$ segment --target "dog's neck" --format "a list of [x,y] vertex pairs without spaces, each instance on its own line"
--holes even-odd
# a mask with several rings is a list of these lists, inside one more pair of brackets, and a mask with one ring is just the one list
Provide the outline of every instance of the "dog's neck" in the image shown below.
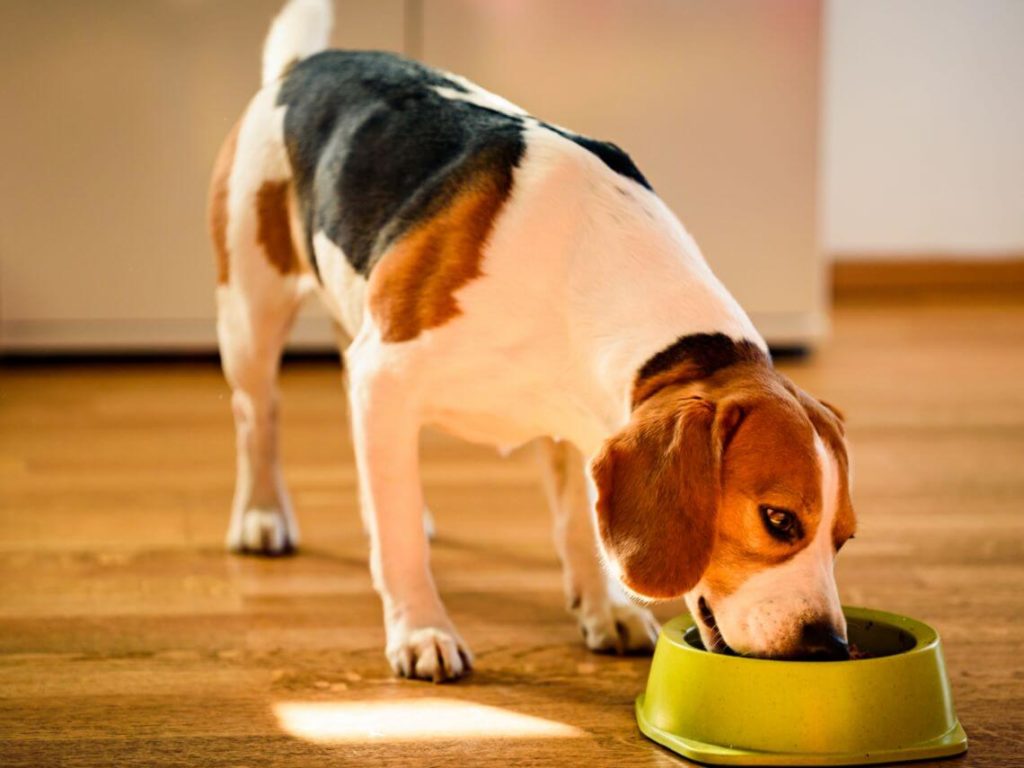
[[574,325],[580,327],[583,361],[590,382],[589,399],[597,421],[587,436],[577,440],[585,453],[592,454],[606,438],[623,427],[629,419],[641,370],[665,351],[674,348],[683,357],[689,352],[681,338],[713,336],[767,353],[767,346],[744,311],[711,271],[692,237],[657,197],[637,188],[615,199],[617,218],[604,217],[587,231],[579,244],[579,257],[574,260],[572,306]]

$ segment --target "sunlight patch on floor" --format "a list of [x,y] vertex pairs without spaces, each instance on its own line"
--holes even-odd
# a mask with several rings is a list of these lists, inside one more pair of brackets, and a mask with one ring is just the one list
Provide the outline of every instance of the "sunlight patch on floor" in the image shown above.
[[279,702],[274,705],[274,712],[282,729],[292,736],[314,742],[357,742],[434,740],[476,738],[563,738],[584,736],[584,732],[569,725],[496,707],[452,699],[431,697],[388,701],[303,702]]

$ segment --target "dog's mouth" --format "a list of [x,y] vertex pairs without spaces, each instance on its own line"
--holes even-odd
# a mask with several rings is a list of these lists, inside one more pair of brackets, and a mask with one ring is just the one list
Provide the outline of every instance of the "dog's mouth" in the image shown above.
[[701,596],[698,601],[699,619],[707,630],[710,636],[706,650],[713,653],[718,653],[732,655],[736,655],[724,640],[720,631],[713,613],[705,598]]

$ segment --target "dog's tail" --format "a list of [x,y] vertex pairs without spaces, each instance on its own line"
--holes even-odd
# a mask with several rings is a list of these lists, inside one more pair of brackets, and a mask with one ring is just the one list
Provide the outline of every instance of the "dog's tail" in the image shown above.
[[273,21],[264,45],[262,65],[262,83],[266,85],[280,77],[294,64],[303,59],[327,48],[333,21],[332,0],[289,0]]

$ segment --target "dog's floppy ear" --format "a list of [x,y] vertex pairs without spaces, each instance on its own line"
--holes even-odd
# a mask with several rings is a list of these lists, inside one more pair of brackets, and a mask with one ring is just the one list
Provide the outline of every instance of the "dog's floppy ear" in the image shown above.
[[[591,466],[598,493],[596,512],[601,544],[610,560],[618,567],[623,584],[640,596],[655,599],[675,598],[690,590],[700,579],[710,561],[716,530],[719,477],[715,405],[705,400],[664,391],[644,402],[635,410],[628,426],[607,441]],[[730,432],[743,416],[741,411],[729,417]]]
[[845,417],[838,408],[823,400],[817,399],[800,389],[796,387],[796,396],[811,420],[816,430],[820,434],[826,435],[831,432],[837,434],[840,439],[845,436]]

